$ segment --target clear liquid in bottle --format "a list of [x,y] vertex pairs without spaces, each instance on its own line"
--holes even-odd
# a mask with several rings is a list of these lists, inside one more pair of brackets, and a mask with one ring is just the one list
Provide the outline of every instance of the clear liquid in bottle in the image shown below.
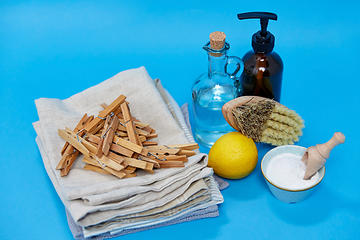
[[200,142],[204,146],[210,147],[214,144],[216,140],[224,134],[229,132],[234,131],[230,125],[226,121],[223,115],[221,110],[223,105],[227,102],[233,99],[236,92],[237,91],[235,87],[231,85],[225,86],[216,86],[211,88],[205,89],[201,89],[198,94],[194,96],[193,106],[194,110],[194,133],[196,140]]

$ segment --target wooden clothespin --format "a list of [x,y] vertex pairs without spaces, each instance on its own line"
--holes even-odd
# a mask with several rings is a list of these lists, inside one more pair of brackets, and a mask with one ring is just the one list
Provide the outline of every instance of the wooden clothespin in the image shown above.
[[112,160],[114,159],[108,158],[108,157],[104,155],[100,158],[99,158],[94,154],[90,154],[91,157],[95,159],[102,165],[113,169],[117,171],[123,170],[124,168],[121,164],[116,161]]
[[[152,171],[154,164],[149,162],[143,161],[136,159],[132,158],[128,158],[126,157],[124,162],[130,166],[138,168],[149,171]],[[154,172],[150,172],[152,173]]]
[[115,112],[114,111],[118,109],[120,105],[121,104],[125,101],[126,97],[124,95],[120,95],[117,99],[112,102],[111,104],[101,111],[99,113],[98,117],[94,118],[90,123],[85,129],[86,131],[90,133],[95,134],[94,129],[96,129],[99,124],[101,124],[102,120],[103,122],[107,116],[112,115],[110,114]]
[[119,119],[120,124],[118,126],[118,130],[117,128],[118,132],[120,132],[118,131],[126,133],[126,137],[127,135],[127,131],[123,120],[121,119]]
[[105,121],[104,126],[101,133],[100,140],[98,143],[96,155],[97,157],[101,157],[103,154],[102,148],[103,146],[104,141],[107,131],[107,130],[109,127],[111,118],[110,115],[106,117]]
[[139,134],[137,135],[144,136],[150,135],[150,133],[140,128],[136,127],[136,132]]
[[111,175],[111,173],[102,169],[102,168],[92,165],[91,163],[85,160],[86,161],[82,160],[86,163],[88,163],[84,165],[83,169],[92,171],[102,173]]
[[114,143],[115,141],[116,145],[119,145],[136,153],[143,155],[147,155],[149,150],[141,146],[126,140],[122,138],[120,138],[116,136],[114,136]]
[[76,133],[72,131],[68,128],[66,126],[65,130],[66,132],[79,142],[83,144],[88,151],[92,153],[96,153],[96,147],[83,138],[81,137]]
[[109,158],[116,162],[116,163],[121,164],[124,162],[124,157],[113,152],[108,152],[110,153],[106,156]]
[[[85,113],[77,125],[74,129],[74,132],[78,132],[79,131],[82,129],[83,129],[84,125],[89,122],[95,117],[93,116],[88,117],[87,114],[88,113]],[[62,156],[64,152],[69,145],[69,144],[70,143],[66,142],[63,147],[61,151],[61,154]],[[83,135],[86,133],[80,133]]]
[[168,148],[178,149],[185,150],[192,150],[199,149],[199,145],[196,143],[191,143],[187,144],[177,144],[163,145],[158,147],[162,147],[164,146]]
[[180,149],[180,152],[179,150],[178,155],[186,155],[188,157],[195,155],[196,155],[196,152],[191,150],[199,149],[199,145],[196,143],[191,143],[187,144],[178,144],[155,146],[156,147],[162,148],[164,147],[172,149]]
[[142,146],[155,146],[159,143],[158,142],[150,141],[145,141],[141,143],[144,145]]
[[[120,178],[124,178],[126,175],[126,173],[122,170],[118,171],[104,165],[100,162],[99,163],[98,159],[91,157],[87,157],[85,155],[83,161],[88,164],[92,165],[103,170],[111,174]],[[91,167],[93,168],[89,169],[94,171],[95,168]],[[98,168],[96,171],[101,172]],[[96,157],[96,155],[94,155],[92,156]]]
[[142,161],[146,161],[147,162],[152,163],[154,164],[154,168],[160,168],[160,164],[156,161],[152,159],[142,155],[140,155],[136,158]]
[[185,166],[183,162],[181,161],[163,161],[155,160],[159,162],[160,166],[160,168],[170,168],[179,167],[183,167]]
[[110,150],[120,154],[128,157],[132,157],[134,155],[134,151],[131,150],[122,146],[118,145],[117,143],[113,143],[110,148]]
[[[79,152],[72,146],[67,142],[66,142],[63,147],[61,151],[62,156],[56,168],[57,170],[61,170],[60,174],[62,175],[60,176],[66,176],[68,173],[71,167]],[[74,129],[75,133],[81,130],[86,123],[92,120],[93,116],[89,117],[88,117],[86,113],[85,113],[77,125]],[[83,131],[80,136],[83,136]]]
[[[74,148],[74,147],[67,142],[64,145],[62,152],[61,150],[62,157],[59,162],[56,168],[58,170],[60,170],[60,175],[61,177],[66,176],[69,172],[73,164],[79,153],[79,151]],[[94,117],[94,116],[87,117],[87,114],[84,114],[84,115],[81,119],[77,125],[74,130],[81,138],[85,135],[85,131],[83,131],[83,127],[87,125]]]
[[142,146],[142,142],[140,141],[138,133],[136,132],[134,122],[127,102],[125,102],[120,105],[124,119],[125,123],[125,125],[129,139],[129,141],[140,146]]
[[[134,154],[134,151],[132,151],[117,144],[113,142],[110,147],[110,150],[125,156],[130,157]],[[100,141],[100,137],[94,135],[90,135],[89,137],[89,141],[93,143],[97,146]],[[116,141],[115,139],[114,141]]]
[[147,136],[146,134],[146,139],[148,140],[151,139],[159,137],[158,136],[158,134],[148,134]]
[[161,159],[166,159],[166,161],[180,161],[184,163],[189,161],[188,160],[188,159],[186,155],[159,155],[158,157]]
[[82,143],[82,138],[80,137],[79,136],[77,140],[77,138],[72,136],[72,135],[65,130],[61,129],[58,129],[58,135],[61,137],[71,145],[83,154],[88,157],[90,157],[90,152]]
[[148,146],[147,148],[152,154],[159,155],[159,154],[164,155],[175,155],[179,153],[180,151],[180,149],[169,148],[164,146]]
[[117,116],[113,116],[111,123],[110,123],[108,128],[105,133],[106,136],[105,136],[102,148],[102,152],[106,155],[110,154],[109,153],[110,148],[114,138],[116,129],[117,129],[119,122],[119,120]]

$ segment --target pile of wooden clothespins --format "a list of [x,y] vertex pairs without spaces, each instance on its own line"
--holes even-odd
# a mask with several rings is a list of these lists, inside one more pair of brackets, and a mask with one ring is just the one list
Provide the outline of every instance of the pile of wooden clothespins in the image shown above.
[[60,172],[61,176],[65,176],[69,173],[70,169],[79,153],[83,154],[83,160],[86,164],[83,169],[115,175],[120,178],[136,177],[136,169],[141,169],[154,174],[153,168],[184,167],[184,162],[188,162],[188,157],[196,154],[193,150],[200,148],[196,143],[172,145],[159,145],[155,142],[147,140],[157,137],[155,130],[145,123],[141,122],[131,115],[128,102],[125,101],[126,97],[121,95],[109,105],[101,104],[104,109],[95,117],[84,115],[74,130],[67,128],[58,130],[59,136],[63,138],[66,142],[61,152],[62,156],[56,168]]

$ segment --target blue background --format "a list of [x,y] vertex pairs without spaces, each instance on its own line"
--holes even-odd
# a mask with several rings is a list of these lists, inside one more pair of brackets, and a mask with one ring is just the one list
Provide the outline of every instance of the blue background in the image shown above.
[[[118,239],[299,239],[360,239],[359,114],[359,56],[360,24],[358,16],[359,1],[208,1],[2,1],[0,3],[0,110],[1,156],[0,179],[0,239],[73,239],[66,220],[64,207],[56,193],[45,171],[35,140],[36,135],[31,123],[38,120],[34,100],[41,97],[58,98],[67,98],[124,70],[145,66],[152,78],[160,78],[164,86],[180,105],[191,102],[191,86],[196,77],[207,70],[207,55],[201,48],[207,41],[210,33],[217,30],[225,32],[231,47],[228,54],[242,57],[250,48],[251,35],[259,29],[259,20],[239,21],[235,14],[248,11],[268,11],[278,14],[278,22],[270,21],[269,29],[276,37],[275,50],[282,58],[285,66],[283,80],[282,103],[298,112],[305,121],[304,135],[297,144],[306,147],[328,141],[336,130],[343,132],[347,141],[334,149],[328,161],[325,177],[313,194],[303,202],[295,204],[285,204],[274,198],[269,191],[263,178],[258,164],[252,174],[243,179],[229,181],[230,187],[222,192],[226,201],[219,207],[220,217],[194,221],[120,237]],[[272,147],[259,144],[259,164],[264,154]],[[207,148],[201,147],[202,152],[208,152]]]

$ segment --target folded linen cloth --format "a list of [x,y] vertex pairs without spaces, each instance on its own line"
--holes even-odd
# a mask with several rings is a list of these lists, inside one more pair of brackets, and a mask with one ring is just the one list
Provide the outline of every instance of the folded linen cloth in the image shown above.
[[[165,196],[169,193],[178,190],[190,184],[194,181],[203,178],[207,175],[212,174],[209,168],[203,168],[203,165],[197,164],[191,168],[186,169],[181,177],[176,176],[172,176],[166,179],[166,184],[163,184],[163,182],[158,182],[151,184],[147,187],[151,186],[151,190],[144,192],[139,193],[129,197],[129,193],[123,189],[117,189],[113,191],[101,194],[93,195],[83,198],[84,202],[88,205],[95,206],[99,205],[106,206],[111,206],[115,204],[117,209],[125,207],[133,206],[142,205],[159,198],[161,196]],[[137,188],[131,188],[135,191],[139,191],[144,186],[139,186],[138,190]],[[159,194],[154,195],[153,192],[157,192]]]
[[[85,226],[102,222],[94,227],[83,228],[86,236],[93,236],[111,230],[114,235],[125,229],[143,228],[164,224],[170,221],[177,222],[190,219],[186,216],[199,209],[209,208],[223,201],[222,197],[214,183],[214,179],[210,176],[209,193],[207,199],[194,204],[194,199],[183,203],[178,199],[180,195],[185,193],[188,189],[165,192],[157,196],[167,196],[174,192],[178,193],[162,203],[162,207],[155,205],[151,206],[148,211],[149,221],[139,220],[139,212],[147,212],[141,209],[132,213],[128,208],[125,213],[132,215],[132,224],[119,225],[119,216],[124,215],[118,213],[97,218],[95,212],[101,211],[107,214],[111,213],[108,206],[102,206],[97,209],[90,208],[84,211],[87,198],[100,194],[106,195],[119,189],[127,189],[129,187],[143,189],[152,184],[162,185],[159,189],[166,189],[166,179],[176,176],[183,179],[183,172],[178,169],[160,169],[154,175],[144,174],[134,179],[138,181],[120,181],[111,176],[103,176],[103,174],[93,173],[82,169],[83,163],[79,160],[73,165],[73,169],[66,178],[61,178],[55,168],[60,157],[60,150],[62,146],[57,135],[57,128],[74,127],[85,111],[89,114],[96,114],[101,108],[97,105],[103,102],[108,103],[115,99],[120,93],[126,95],[131,105],[132,113],[139,118],[143,119],[156,129],[159,136],[158,140],[159,144],[169,144],[193,142],[192,136],[185,123],[184,116],[176,109],[171,109],[172,106],[179,108],[170,95],[164,90],[168,97],[164,102],[158,90],[161,86],[153,84],[145,69],[141,68],[125,71],[109,79],[66,100],[48,99],[35,100],[39,115],[39,122],[34,123],[34,127],[38,133],[37,142],[44,161],[45,167],[61,199],[65,205],[72,218],[75,216],[78,222],[85,221],[84,215],[89,214],[90,221]],[[206,167],[206,161],[202,155],[194,157],[187,163],[185,169],[189,169],[197,165]],[[154,222],[154,209],[158,208],[157,215],[161,207],[162,216]],[[130,192],[123,198],[127,200],[132,196],[136,196],[139,192]],[[139,193],[149,194],[150,188]],[[141,91],[133,91],[138,86],[142,86]],[[104,198],[98,204],[110,201]],[[110,209],[118,210],[115,203]],[[91,228],[103,229],[99,231],[92,231]],[[197,188],[195,192],[199,192],[201,188]],[[166,109],[166,103],[171,110]],[[191,203],[191,207],[184,205]],[[147,99],[143,96],[152,96]],[[158,119],[159,112],[162,117]],[[181,210],[175,212],[176,208]],[[171,117],[171,112],[175,119]],[[111,200],[114,196],[109,196]]]
[[91,236],[100,234],[104,232],[108,232],[115,234],[125,229],[143,227],[167,221],[174,219],[187,213],[197,210],[198,205],[204,208],[205,204],[209,202],[213,205],[214,201],[213,196],[210,192],[203,180],[200,180],[195,183],[194,188],[190,187],[184,194],[174,201],[173,201],[158,208],[152,209],[138,214],[123,216],[119,216],[103,223],[88,227],[83,228],[85,236]]
[[[58,191],[59,196],[61,197],[64,204],[66,208],[72,216],[76,223],[83,226],[97,224],[102,221],[105,221],[116,216],[123,213],[128,214],[132,214],[149,209],[155,208],[159,205],[157,201],[153,201],[133,208],[124,208],[122,213],[117,208],[116,204],[112,204],[110,207],[106,205],[99,205],[95,206],[87,205],[83,200],[79,199],[69,200],[63,197],[63,193]],[[54,175],[54,171],[51,167],[50,161],[45,149],[43,145],[41,128],[39,128],[39,122],[33,123],[38,135],[37,141],[44,163],[49,175],[51,174]],[[195,161],[201,162],[201,164],[190,164],[188,168],[184,167],[184,171],[191,168],[196,171],[204,168],[208,169],[210,168],[206,168],[206,155],[202,154],[199,154],[190,158],[189,159],[189,163],[191,163],[192,158]],[[145,193],[153,190],[153,184],[149,184],[146,186],[138,186],[128,187],[134,189],[135,193],[133,194],[130,192],[126,192],[129,197],[141,192],[137,188],[146,189]],[[164,204],[176,198],[176,195],[168,197],[169,194],[163,198],[167,201],[163,201]],[[84,225],[81,219],[85,218],[88,214],[91,221]],[[189,171],[185,171],[180,174],[177,174],[178,178],[182,178]],[[213,172],[208,170],[204,177],[209,175]],[[172,178],[167,178],[160,182],[166,182]],[[94,173],[94,177],[97,177],[97,175],[103,175],[98,173]],[[125,187],[123,189],[125,192],[129,189]],[[112,199],[111,193],[109,193],[109,198]],[[101,214],[94,214],[99,211],[101,211]],[[120,179],[121,182],[128,179]],[[150,176],[156,175],[157,173],[154,174]],[[159,185],[165,185],[164,183]],[[54,185],[54,181],[52,180]],[[124,185],[126,186],[126,182]]]
[[[93,240],[98,240],[110,238],[124,235],[137,232],[175,224],[200,219],[212,217],[217,217],[219,214],[218,210],[217,205],[212,205],[212,206],[197,210],[194,211],[177,218],[156,224],[149,225],[149,226],[133,228],[129,229],[124,229],[119,232],[111,234],[110,232],[103,233],[92,237]],[[189,140],[192,142],[193,140],[190,126],[188,108],[187,104],[184,104],[180,109],[175,101],[168,92],[166,92],[168,96],[165,100],[169,108],[173,110],[175,115],[179,121],[180,124],[187,135],[191,136]],[[66,211],[69,226],[74,238],[80,240],[85,239],[84,234],[83,228],[76,224],[68,212]],[[214,180],[216,181],[218,185],[220,190],[226,189],[229,185],[226,181],[216,175],[213,175]],[[156,80],[156,84],[158,88],[162,88],[160,82]]]
[[[104,233],[91,237],[91,240],[99,240],[111,238],[125,235],[142,231],[168,226],[175,224],[191,221],[202,219],[204,218],[217,217],[219,216],[218,208],[217,205],[213,205],[213,206],[192,212],[176,219],[144,227],[140,227],[131,229],[126,229],[122,231],[115,234],[112,234],[109,232]],[[74,238],[78,240],[84,240],[89,239],[84,237],[83,229],[74,222],[70,214],[66,212],[67,217],[69,226]]]
[[[79,225],[75,223],[70,213],[66,211],[68,219],[69,227],[73,234],[75,239],[83,239],[87,237],[99,235],[102,236],[98,239],[108,238],[114,236],[118,236],[126,234],[145,230],[174,224],[192,220],[205,218],[210,217],[215,217],[219,214],[217,210],[216,204],[210,204],[210,206],[207,205],[203,208],[199,208],[200,210],[191,211],[188,213],[181,214],[180,216],[158,222],[149,222],[144,226],[138,226],[135,228],[127,228],[122,231],[114,233],[110,233],[109,231],[97,231],[95,232],[87,231]],[[43,157],[45,168],[48,174],[54,185],[56,191],[63,202],[65,201],[61,193],[58,182],[54,181],[55,177],[48,160],[47,155],[44,155]],[[38,144],[40,151],[43,156],[44,153],[44,146],[43,148],[39,135],[36,140]],[[222,203],[222,198],[221,193],[219,196],[220,200],[218,203]],[[220,179],[220,185],[224,185]],[[37,123],[33,124],[37,126]]]

